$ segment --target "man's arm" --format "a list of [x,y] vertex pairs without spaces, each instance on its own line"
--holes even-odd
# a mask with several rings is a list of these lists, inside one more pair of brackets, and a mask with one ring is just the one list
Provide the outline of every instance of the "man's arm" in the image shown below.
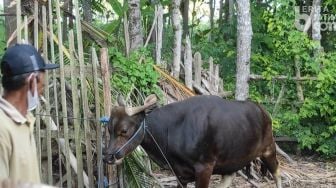
[[9,134],[6,130],[0,128],[0,180],[5,179],[9,177],[9,164],[10,158],[12,151],[11,142]]

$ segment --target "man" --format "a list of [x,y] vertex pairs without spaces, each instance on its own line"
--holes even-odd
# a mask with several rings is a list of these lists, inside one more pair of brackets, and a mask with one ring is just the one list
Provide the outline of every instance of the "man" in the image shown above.
[[42,94],[44,86],[44,75],[46,70],[60,67],[55,64],[46,64],[41,56],[33,46],[25,44],[18,44],[7,49],[1,61],[2,84],[4,91],[2,97],[0,97],[0,182],[5,179],[10,179],[16,181],[39,183],[40,181],[35,141],[33,132],[35,119],[30,111],[36,108],[39,102],[39,96]]

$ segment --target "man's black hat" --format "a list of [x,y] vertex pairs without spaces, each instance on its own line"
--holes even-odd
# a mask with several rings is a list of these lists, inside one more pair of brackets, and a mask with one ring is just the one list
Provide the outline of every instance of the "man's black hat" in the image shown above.
[[27,73],[32,72],[38,71],[58,68],[60,66],[57,64],[46,64],[42,57],[33,46],[26,44],[17,44],[7,49],[1,60],[1,72],[3,76],[10,77]]

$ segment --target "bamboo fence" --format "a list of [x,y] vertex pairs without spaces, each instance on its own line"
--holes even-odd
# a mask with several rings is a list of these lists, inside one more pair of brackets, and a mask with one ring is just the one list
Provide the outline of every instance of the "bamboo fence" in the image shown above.
[[[34,11],[33,16],[21,15],[21,2],[17,1],[16,9],[17,29],[9,38],[7,45],[14,43],[31,43],[42,53],[45,61],[59,64],[61,68],[46,73],[44,100],[35,112],[36,120],[35,132],[41,176],[44,183],[61,187],[104,187],[104,177],[110,185],[116,182],[117,175],[108,169],[114,169],[102,163],[102,150],[105,139],[103,140],[103,134],[108,134],[100,122],[100,116],[109,115],[111,102],[110,75],[107,48],[96,49],[92,46],[90,54],[85,54],[83,49],[82,24],[79,13],[78,0],[73,0],[75,11],[75,32],[71,29],[65,42],[62,30],[62,11],[59,0],[55,0],[40,4],[38,0],[34,0]],[[56,12],[55,16],[52,11]]]

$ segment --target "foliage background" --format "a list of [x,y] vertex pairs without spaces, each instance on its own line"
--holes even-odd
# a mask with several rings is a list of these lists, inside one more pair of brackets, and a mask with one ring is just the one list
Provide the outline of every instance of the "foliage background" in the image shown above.
[[[318,46],[316,42],[311,39],[311,30],[306,34],[299,31],[294,27],[295,17],[294,7],[301,1],[288,0],[264,1],[251,0],[251,11],[253,34],[252,44],[251,73],[262,75],[267,80],[255,81],[250,81],[250,99],[262,103],[271,114],[276,136],[288,136],[297,138],[301,148],[314,151],[328,157],[336,156],[336,107],[335,103],[336,97],[335,91],[336,69],[335,65],[336,31],[322,31],[322,37],[321,44],[324,50],[318,57],[314,57],[314,51]],[[231,91],[235,90],[236,54],[236,13],[231,21],[224,18],[223,20],[215,19],[215,24],[212,28],[209,23],[203,21],[192,13],[194,22],[189,25],[193,53],[197,51],[201,52],[202,58],[207,59],[211,56],[220,67],[220,73],[224,81],[224,89]],[[130,91],[132,85],[146,93],[153,92],[157,93],[156,84],[158,78],[147,64],[152,64],[153,44],[146,48],[126,60],[121,53],[114,54],[115,59],[111,61],[119,71],[112,79],[115,87],[125,93]],[[295,57],[300,62],[301,76],[316,76],[318,80],[301,82],[304,90],[304,101],[300,102],[297,97],[296,82],[288,79],[281,81],[272,79],[275,75],[295,76]],[[173,32],[171,26],[167,23],[164,27],[163,50],[163,60],[169,64],[172,60]],[[154,9],[152,5],[141,1],[144,33],[148,33]],[[128,8],[111,0],[112,8],[120,18]],[[328,7],[328,15],[336,14],[336,5],[333,0],[323,1],[322,7]],[[148,59],[143,66],[139,67],[134,64],[141,53],[145,52]],[[276,100],[283,84],[284,94],[276,110],[274,110]],[[105,25],[101,23],[107,31],[111,31],[111,25],[117,25],[113,22],[121,23],[119,19]],[[117,38],[123,35],[117,27],[113,27]],[[169,1],[162,1],[163,5],[169,5]],[[121,52],[124,47],[123,44],[117,49]],[[164,17],[169,16],[169,11]]]

